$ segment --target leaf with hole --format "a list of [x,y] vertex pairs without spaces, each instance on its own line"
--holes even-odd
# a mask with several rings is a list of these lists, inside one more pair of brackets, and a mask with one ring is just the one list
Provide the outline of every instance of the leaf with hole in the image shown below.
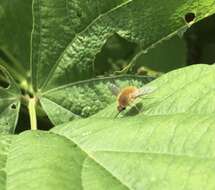
[[[111,1],[114,3],[97,1],[97,8],[95,12],[87,18],[83,16],[89,13],[93,6],[94,9],[95,1],[93,1],[87,10],[80,0],[76,7],[72,6],[71,2],[67,0],[67,4],[63,1],[55,0],[56,7],[45,1],[41,4],[35,0],[34,5],[35,26],[33,33],[33,48],[32,56],[33,80],[34,88],[39,90],[41,104],[51,120],[55,120],[54,124],[74,118],[74,113],[80,116],[87,116],[97,112],[88,109],[93,107],[88,104],[88,98],[84,98],[84,101],[77,101],[82,97],[76,98],[81,92],[73,90],[68,86],[74,86],[73,89],[76,89],[76,81],[87,79],[93,77],[95,72],[100,74],[94,64],[95,55],[100,51],[107,40],[116,33],[120,36],[130,41],[138,43],[145,49],[152,46],[189,27],[189,25],[215,12],[214,5],[214,1],[184,1],[162,2],[162,4],[137,0],[138,1]],[[185,22],[185,15],[190,12],[196,13],[196,18],[189,24]],[[75,17],[69,18],[75,14],[79,15],[81,9],[82,16],[75,20]],[[97,90],[92,88],[87,95],[83,95],[88,97]],[[99,110],[102,105],[95,103],[95,110]],[[59,25],[60,27],[53,31],[53,25]],[[94,96],[89,100],[94,102]],[[100,4],[107,5],[100,8]],[[101,97],[105,94],[98,93]],[[50,114],[50,110],[56,110]],[[57,10],[50,13],[50,10]],[[63,9],[58,9],[59,5]],[[43,20],[44,25],[40,24]],[[151,4],[156,7],[152,8]],[[81,91],[85,91],[84,87]],[[43,14],[43,17],[38,16]],[[58,18],[53,20],[52,18]]]
[[[214,0],[184,1],[174,1],[170,2],[166,0],[162,2],[137,0],[113,0],[109,1],[93,0],[88,1],[82,0],[55,0],[51,1],[45,0],[34,0],[32,6],[33,23],[31,44],[30,66],[26,66],[26,70],[31,69],[23,79],[15,78],[17,83],[24,93],[22,96],[27,97],[27,105],[30,97],[34,97],[36,109],[32,105],[30,113],[38,113],[38,115],[47,114],[53,124],[57,124],[74,119],[77,115],[86,117],[92,115],[107,106],[110,102],[111,98],[105,99],[103,92],[104,84],[97,88],[97,85],[92,85],[86,81],[86,85],[80,86],[77,82],[84,80],[88,80],[95,77],[95,73],[98,75],[105,75],[97,69],[94,63],[96,55],[100,52],[107,40],[116,34],[125,39],[132,42],[141,45],[142,49],[147,50],[181,31],[186,29],[194,23],[215,13]],[[23,64],[29,54],[26,45],[27,36],[29,25],[22,29],[22,33],[27,35],[22,46],[19,40],[16,44],[20,51],[15,58],[19,58],[23,56]],[[9,6],[12,4],[1,2],[1,12],[10,16],[14,23],[13,13],[9,15],[10,9],[17,13],[17,19],[22,18],[22,9]],[[10,47],[11,45],[10,37],[2,43]],[[75,98],[87,89],[88,94],[84,94],[84,97]],[[195,18],[188,20],[186,17],[192,12]],[[9,32],[8,27],[0,34],[3,36]],[[3,17],[0,20],[0,24],[5,24]],[[31,121],[36,121],[36,115],[34,114]],[[15,24],[13,31],[19,30]],[[13,47],[7,49],[13,53]],[[74,92],[77,84],[78,91]],[[29,11],[32,10],[26,5]],[[78,101],[79,98],[84,101]],[[24,43],[26,47],[23,49]],[[43,110],[41,114],[39,110]],[[23,6],[21,4],[16,6]]]
[[0,83],[0,133],[14,133],[16,125],[18,118],[19,111],[20,107],[20,93],[18,88],[13,80],[9,75],[4,69],[1,70],[3,78],[7,80],[6,81],[4,84],[1,85]]

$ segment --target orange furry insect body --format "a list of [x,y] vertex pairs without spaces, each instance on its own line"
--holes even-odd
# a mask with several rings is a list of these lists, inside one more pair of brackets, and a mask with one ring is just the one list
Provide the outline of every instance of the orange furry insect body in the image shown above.
[[122,89],[117,98],[118,105],[117,108],[119,112],[120,112],[125,109],[128,105],[136,99],[136,94],[138,94],[138,90],[139,92],[138,88],[137,88],[133,86],[127,86],[129,87],[124,87],[126,88]]
[[128,86],[122,89],[119,89],[116,85],[112,84],[108,84],[110,85],[108,86],[114,96],[115,95],[117,97],[117,101],[118,105],[117,106],[117,110],[118,110],[120,114],[120,112],[126,109],[126,107],[130,105],[135,99],[139,97],[150,93],[154,91],[154,88],[152,87],[146,87],[138,88],[134,86]]

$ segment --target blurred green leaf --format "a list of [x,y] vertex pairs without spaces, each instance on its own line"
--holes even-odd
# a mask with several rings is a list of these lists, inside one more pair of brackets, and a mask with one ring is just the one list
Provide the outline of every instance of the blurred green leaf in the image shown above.
[[20,66],[23,73],[21,74],[28,74],[30,67],[30,42],[32,26],[32,0],[16,0],[10,1],[0,0],[0,24],[1,28],[0,33],[0,50],[7,54],[11,60],[6,63],[13,67],[20,71]]
[[187,61],[188,65],[201,63],[212,64],[215,62],[215,58],[213,48],[214,50],[215,43],[215,39],[214,35],[215,31],[215,24],[214,26],[215,18],[215,14],[211,16],[210,16],[203,20],[193,25],[185,34],[185,38],[187,45]]
[[136,59],[132,60],[134,62],[132,63],[133,67],[131,68],[134,72],[138,72],[138,70],[142,67],[149,68],[158,72],[166,72],[179,68],[186,66],[186,45],[183,39],[176,36],[174,37],[165,41],[158,45],[154,48],[149,51],[142,54]]

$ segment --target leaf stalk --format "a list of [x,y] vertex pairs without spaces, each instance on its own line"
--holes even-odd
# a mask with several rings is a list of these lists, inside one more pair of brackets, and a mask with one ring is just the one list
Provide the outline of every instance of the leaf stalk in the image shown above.
[[36,109],[36,99],[34,96],[33,98],[29,98],[28,108],[29,112],[30,120],[31,130],[37,130],[37,124]]

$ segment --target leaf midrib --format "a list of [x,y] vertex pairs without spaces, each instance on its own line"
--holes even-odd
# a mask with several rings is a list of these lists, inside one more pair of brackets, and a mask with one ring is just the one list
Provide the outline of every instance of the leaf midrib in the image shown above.
[[62,90],[62,89],[74,86],[81,85],[83,84],[84,85],[88,83],[95,82],[112,80],[128,78],[132,79],[149,80],[149,81],[155,79],[154,77],[148,76],[143,76],[137,75],[128,74],[124,75],[119,75],[107,77],[101,77],[83,80],[82,81],[78,81],[63,85],[59,86],[55,88],[50,89],[41,93],[41,95],[44,95],[50,93],[54,91]]
[[[113,8],[99,15],[91,22],[81,31],[75,34],[74,38],[68,44],[64,50],[60,55],[56,62],[50,71],[47,78],[46,79],[42,84],[40,88],[41,91],[43,91],[46,87],[49,81],[61,60],[62,57],[64,56],[65,52],[72,43],[76,40],[77,36],[84,32],[98,20],[102,17],[110,13],[111,12],[121,8],[134,1],[135,0],[129,0],[125,2],[120,4]],[[177,34],[177,32],[190,26],[190,24],[188,24],[185,22],[184,21],[184,25],[179,28],[178,29],[171,32],[167,35],[159,40],[151,43],[152,44],[142,50],[136,55],[133,57],[129,64],[130,65],[132,65],[135,60],[141,55],[142,55],[144,51],[149,50],[153,48],[157,45],[161,43],[163,41],[168,39]],[[203,19],[202,17],[202,19],[194,21],[192,24],[193,24]],[[56,89],[57,88],[54,88],[50,89],[47,91],[54,89]],[[43,92],[46,93],[46,91]],[[64,86],[63,84],[62,86]]]
[[200,156],[189,154],[170,153],[166,152],[158,152],[142,151],[144,152],[138,151],[131,151],[115,150],[99,150],[93,151],[92,149],[92,155],[97,153],[101,154],[99,153],[106,153],[123,154],[135,154],[146,155],[159,156],[157,155],[171,157],[185,158],[189,159],[202,160],[215,161],[215,156],[209,157],[210,156],[203,157],[205,156]]

